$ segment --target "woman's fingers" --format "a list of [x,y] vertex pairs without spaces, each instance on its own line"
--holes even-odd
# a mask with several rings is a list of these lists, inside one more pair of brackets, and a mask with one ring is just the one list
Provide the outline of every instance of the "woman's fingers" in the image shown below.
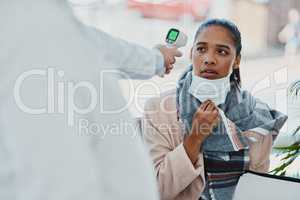
[[207,100],[208,102],[208,103],[205,109],[206,113],[208,111],[210,111],[212,110],[213,102],[211,100]]
[[209,102],[209,104],[207,106],[205,111],[208,112],[214,111],[212,110],[215,108],[213,102]]
[[208,99],[209,103],[206,107],[205,111],[211,111],[219,109],[218,108],[215,104],[215,103],[210,100],[209,101]]
[[207,112],[211,113],[209,115],[209,120],[214,123],[218,123],[219,112],[217,107],[213,104],[210,104],[207,110]]
[[199,109],[202,109],[200,110],[204,111],[209,103],[209,100],[204,101],[200,106]]

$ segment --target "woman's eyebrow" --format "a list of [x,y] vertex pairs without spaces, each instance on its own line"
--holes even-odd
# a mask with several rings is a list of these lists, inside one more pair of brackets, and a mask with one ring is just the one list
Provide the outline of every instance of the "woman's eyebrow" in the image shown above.
[[206,45],[208,43],[206,42],[198,42],[197,41],[196,46],[201,45]]
[[229,50],[230,50],[230,47],[226,45],[218,44],[215,45],[220,48],[225,48]]
[[[231,49],[228,45],[218,44],[215,45],[220,48],[225,48],[229,50]],[[198,42],[197,41],[196,46],[201,45],[206,45],[209,43],[205,42]]]

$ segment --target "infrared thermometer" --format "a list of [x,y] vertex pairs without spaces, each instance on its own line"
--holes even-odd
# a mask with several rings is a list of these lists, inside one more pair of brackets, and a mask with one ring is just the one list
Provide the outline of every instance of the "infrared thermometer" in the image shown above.
[[[177,29],[173,28],[171,28],[168,32],[165,41],[166,43],[168,48],[176,47],[179,48],[184,47],[187,43],[188,38],[187,35]],[[161,73],[163,74],[159,74],[160,77],[164,77],[164,73],[166,72]]]
[[188,39],[187,35],[177,29],[173,28],[171,28],[168,32],[166,38],[166,42],[168,47],[175,47],[179,48],[184,47],[187,43],[187,39]]

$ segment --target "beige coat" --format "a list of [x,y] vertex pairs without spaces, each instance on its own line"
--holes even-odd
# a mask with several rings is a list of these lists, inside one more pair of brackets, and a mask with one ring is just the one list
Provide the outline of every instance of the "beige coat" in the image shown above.
[[[203,155],[199,152],[199,158],[195,166],[191,162],[183,146],[183,135],[181,123],[177,121],[175,91],[173,91],[162,95],[158,98],[152,98],[146,102],[143,123],[144,140],[149,148],[151,156],[153,160],[160,193],[161,199],[180,200],[195,200],[199,198],[204,189],[205,181],[203,159]],[[256,138],[257,142],[250,143],[250,170],[261,172],[267,172],[269,167],[269,156],[272,144],[272,135],[263,136],[253,132],[247,132],[246,135],[250,135]]]

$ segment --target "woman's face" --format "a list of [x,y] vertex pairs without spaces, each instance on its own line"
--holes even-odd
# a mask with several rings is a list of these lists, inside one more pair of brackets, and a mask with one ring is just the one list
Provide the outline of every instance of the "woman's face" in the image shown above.
[[239,68],[240,56],[236,56],[236,49],[231,34],[227,29],[217,25],[213,25],[203,29],[198,35],[191,51],[191,57],[194,71],[195,75],[204,78],[213,80],[222,78],[226,76],[230,73],[232,68]]

